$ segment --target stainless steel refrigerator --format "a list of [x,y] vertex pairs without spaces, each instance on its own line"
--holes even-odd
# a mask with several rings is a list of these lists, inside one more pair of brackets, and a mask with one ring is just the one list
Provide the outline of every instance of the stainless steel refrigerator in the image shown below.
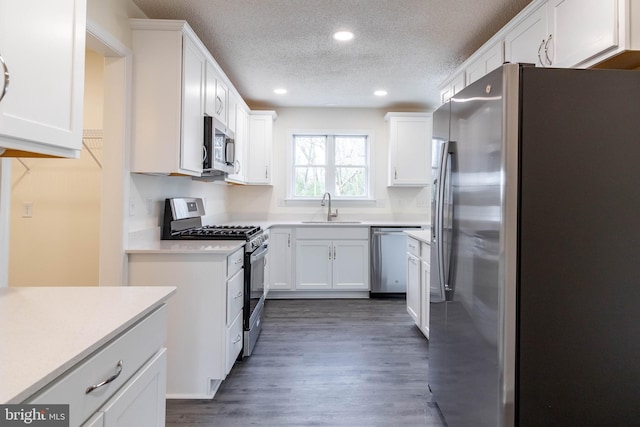
[[434,245],[432,249],[432,278],[444,289],[445,301],[431,306],[428,380],[431,391],[449,426],[567,426],[640,425],[640,71],[545,69],[508,63],[466,88],[434,113],[434,150],[439,160],[435,166]]

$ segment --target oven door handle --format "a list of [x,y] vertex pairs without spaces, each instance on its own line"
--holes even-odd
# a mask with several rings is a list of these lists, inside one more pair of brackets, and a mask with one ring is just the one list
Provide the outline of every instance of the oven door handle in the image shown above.
[[250,263],[252,263],[261,259],[265,257],[268,251],[268,244],[264,244],[261,246],[252,253],[250,257]]

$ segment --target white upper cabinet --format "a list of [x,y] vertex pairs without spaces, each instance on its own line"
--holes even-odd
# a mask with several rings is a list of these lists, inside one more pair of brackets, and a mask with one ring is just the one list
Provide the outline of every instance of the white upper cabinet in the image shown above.
[[547,57],[551,60],[549,65],[556,67],[569,67],[576,66],[584,61],[618,45],[618,1],[614,0],[550,0],[547,5],[550,26]]
[[547,11],[546,3],[540,7],[536,9],[505,35],[505,61],[515,63],[530,63],[540,67],[545,65],[548,61],[545,57],[549,42],[548,38]]
[[229,119],[229,89],[227,85],[218,74],[212,62],[208,61],[207,63],[205,91],[206,91],[205,112],[206,114],[215,118],[220,123],[225,126],[230,126]]
[[441,87],[440,92],[440,100],[442,104],[443,104],[465,87],[465,72],[460,72],[450,79]]
[[468,85],[472,83],[500,66],[504,63],[504,54],[503,41],[498,41],[468,65],[465,71],[466,75],[466,84]]
[[277,116],[275,111],[251,111],[249,118],[249,122],[248,141],[245,160],[246,166],[246,184],[270,185],[272,173],[271,169],[272,159],[273,127],[274,120]]
[[203,46],[186,22],[142,19],[132,19],[133,71],[133,107],[131,172],[200,176],[202,172],[203,151],[205,70],[206,59]]
[[431,150],[432,128],[432,113],[386,113],[385,118],[388,124],[389,167],[388,186],[428,186],[431,181]]
[[0,91],[0,155],[16,157],[30,153],[44,156],[79,157],[82,146],[82,136],[86,18],[86,0],[64,0],[30,1],[0,0]]

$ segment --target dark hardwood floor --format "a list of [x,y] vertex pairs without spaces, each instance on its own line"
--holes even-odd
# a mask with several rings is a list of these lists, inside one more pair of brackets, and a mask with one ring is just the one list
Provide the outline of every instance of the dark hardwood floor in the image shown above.
[[212,400],[167,400],[167,426],[336,426],[368,426],[444,426],[439,410],[432,400],[427,384],[428,344],[407,313],[405,300],[396,299],[373,299],[369,300],[268,300],[263,330],[252,356],[237,363]]

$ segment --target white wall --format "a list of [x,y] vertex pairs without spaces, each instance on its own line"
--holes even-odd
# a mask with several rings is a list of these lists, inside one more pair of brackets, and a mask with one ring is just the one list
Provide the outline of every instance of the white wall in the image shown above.
[[333,205],[339,208],[341,218],[404,219],[428,222],[430,213],[430,188],[387,188],[388,137],[387,132],[387,122],[383,119],[387,111],[376,109],[310,108],[281,108],[277,110],[278,117],[274,125],[273,174],[273,187],[253,186],[235,186],[229,190],[229,202],[228,209],[231,217],[242,218],[257,214],[269,218],[275,219],[279,217],[300,217],[304,219],[321,218],[327,209],[320,207],[318,202],[286,202],[288,155],[287,145],[291,143],[287,136],[291,130],[311,129],[316,130],[371,130],[373,134],[373,142],[372,153],[375,202],[337,202]]

